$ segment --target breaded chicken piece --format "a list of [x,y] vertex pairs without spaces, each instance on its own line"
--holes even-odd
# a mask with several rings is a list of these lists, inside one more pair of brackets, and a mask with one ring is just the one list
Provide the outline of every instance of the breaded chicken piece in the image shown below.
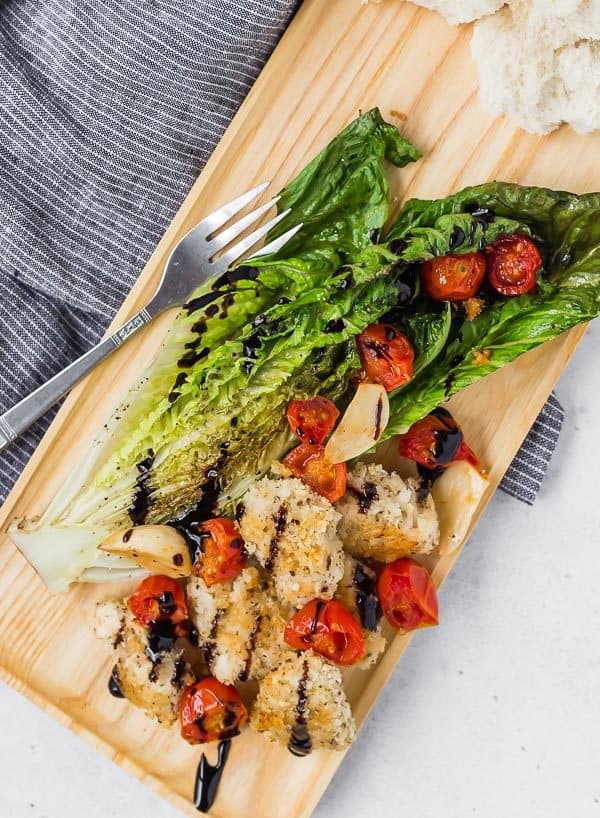
[[271,740],[287,744],[295,755],[306,755],[311,749],[324,748],[335,750],[342,750],[351,744],[356,734],[356,729],[350,706],[345,694],[339,669],[311,651],[305,651],[288,655],[280,666],[268,674],[260,683],[258,695],[251,709],[250,726]]
[[404,479],[394,472],[388,472],[379,464],[358,463],[348,475],[348,488],[345,495],[335,506],[342,516],[338,531],[347,551],[356,557],[384,562],[389,562],[410,554],[429,554],[439,542],[439,528],[437,515],[431,494],[422,500],[417,496],[418,480],[411,478]]
[[366,668],[372,665],[385,649],[386,641],[382,633],[382,614],[376,594],[376,574],[372,569],[346,554],[344,565],[344,573],[336,593],[336,598],[346,606],[362,624],[365,641],[365,655],[354,667]]
[[283,604],[299,608],[314,598],[331,599],[343,572],[343,554],[342,543],[337,533],[337,527],[340,516],[326,499],[313,492],[299,480],[292,478],[273,479],[265,477],[250,487],[238,509],[238,522],[248,553],[254,554],[263,567],[272,574],[277,596]]
[[283,632],[288,618],[256,567],[249,567],[233,580],[208,587],[200,577],[191,577],[188,582],[187,591],[190,616],[199,634],[199,646],[204,648],[211,673],[223,683],[233,684],[237,681],[259,678],[281,661],[282,655],[288,648],[283,641]]
[[116,652],[116,679],[123,694],[131,703],[140,708],[150,717],[168,727],[177,720],[180,696],[183,688],[193,683],[195,678],[178,647],[158,652],[149,635],[149,631],[137,622],[125,601],[116,600],[98,603],[96,610],[95,634],[100,638],[108,642]]

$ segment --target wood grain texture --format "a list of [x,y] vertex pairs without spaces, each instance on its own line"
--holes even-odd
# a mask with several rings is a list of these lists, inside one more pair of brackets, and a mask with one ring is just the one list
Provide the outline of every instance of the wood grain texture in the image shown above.
[[[441,17],[397,0],[362,7],[358,0],[306,0],[291,26],[115,318],[115,327],[147,302],[159,278],[165,259],[178,238],[213,208],[268,177],[277,190],[359,111],[378,105],[422,150],[426,159],[393,175],[394,209],[408,196],[438,197],[470,184],[498,178],[583,192],[600,188],[600,135],[581,137],[564,128],[545,138],[524,134],[506,119],[484,115],[476,97],[477,74],[469,54],[470,27],[450,28]],[[198,815],[189,803],[198,751],[105,692],[112,659],[90,633],[94,600],[107,595],[106,588],[77,587],[67,595],[53,599],[4,534],[0,541],[0,676],[188,814]],[[120,350],[70,395],[0,513],[0,529],[15,515],[34,515],[43,509],[127,387],[153,357],[173,316],[165,316]],[[465,391],[452,401],[453,408],[491,475],[488,500],[585,330],[580,327]],[[344,755],[322,752],[300,760],[249,732],[235,740],[221,792],[212,813],[221,818],[300,818],[310,814]],[[358,721],[362,722],[409,640],[397,636],[374,671],[353,674],[348,688]],[[452,567],[456,554],[438,561],[433,574],[440,584]]]

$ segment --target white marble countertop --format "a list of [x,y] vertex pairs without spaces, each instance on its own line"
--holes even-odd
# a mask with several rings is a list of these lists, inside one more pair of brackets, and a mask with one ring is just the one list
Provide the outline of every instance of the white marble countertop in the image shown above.
[[[532,509],[498,492],[441,593],[441,627],[417,634],[315,814],[317,818],[395,818],[412,815],[422,818],[566,818],[600,818],[599,729],[600,653],[597,646],[600,629],[600,559],[599,516],[600,458],[598,451],[600,324],[596,324],[588,333],[557,388],[567,414],[564,429],[540,495]],[[0,687],[0,818],[174,818],[181,814],[10,689]]]

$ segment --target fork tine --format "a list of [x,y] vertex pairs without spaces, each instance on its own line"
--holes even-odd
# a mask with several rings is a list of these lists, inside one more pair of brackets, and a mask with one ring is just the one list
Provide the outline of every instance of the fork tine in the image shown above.
[[259,185],[220,207],[196,225],[194,229],[199,229],[199,232],[203,232],[208,236],[228,221],[247,205],[259,196],[269,185],[271,181],[268,181]]
[[213,262],[213,269],[223,270],[226,269],[248,251],[277,224],[291,212],[291,209],[287,209],[276,216],[255,230],[235,245],[229,250]]
[[251,225],[276,204],[280,197],[278,195],[265,204],[258,207],[245,216],[238,220],[228,228],[219,234],[207,244],[207,252],[211,255],[224,248],[247,229]]
[[303,227],[303,223],[299,223],[263,247],[255,253],[252,254],[252,258],[255,258],[277,252]]

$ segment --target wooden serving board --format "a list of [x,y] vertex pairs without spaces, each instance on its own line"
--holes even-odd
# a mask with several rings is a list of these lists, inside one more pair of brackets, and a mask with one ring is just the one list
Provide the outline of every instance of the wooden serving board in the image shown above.
[[[287,181],[359,111],[378,105],[422,150],[426,158],[394,175],[395,207],[407,196],[438,197],[470,184],[498,178],[583,192],[600,188],[600,135],[582,137],[565,128],[545,138],[526,134],[504,119],[484,115],[477,99],[477,73],[469,53],[470,27],[449,27],[441,17],[398,0],[362,6],[358,0],[307,0],[164,236],[116,318],[119,324],[149,300],[170,250],[181,235],[215,207],[265,179],[272,178],[275,191]],[[156,726],[128,704],[110,698],[105,688],[112,661],[90,632],[94,602],[107,588],[77,587],[66,596],[52,598],[4,533],[0,541],[0,676],[192,816],[197,814],[189,803],[199,749],[188,747],[175,733]],[[0,513],[1,530],[14,515],[34,515],[44,508],[125,390],[155,354],[172,316],[165,316],[110,359],[70,395]],[[585,330],[580,327],[464,392],[453,401],[453,408],[491,476],[488,500]],[[224,818],[299,818],[310,814],[344,755],[321,752],[300,760],[249,731],[234,742],[223,785],[212,814]],[[357,719],[361,724],[409,640],[397,636],[374,671],[354,675],[350,695]],[[451,569],[455,556],[438,561],[433,575],[439,584]]]

